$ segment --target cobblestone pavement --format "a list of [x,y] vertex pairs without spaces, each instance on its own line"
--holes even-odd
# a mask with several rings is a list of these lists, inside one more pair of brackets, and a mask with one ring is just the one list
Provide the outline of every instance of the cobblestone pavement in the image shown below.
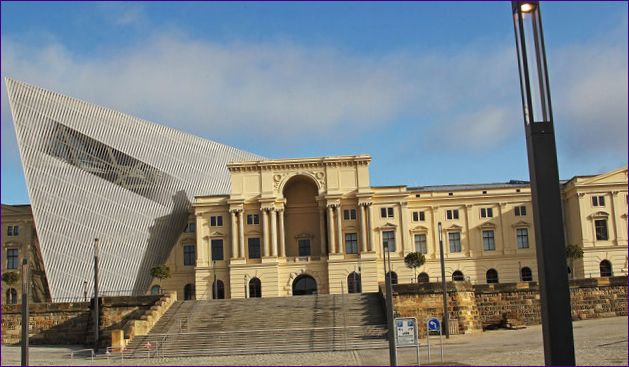
[[[388,365],[388,349],[363,350],[344,352],[330,352],[204,357],[182,358],[160,360],[156,359],[108,360],[101,355],[94,361],[82,357],[71,360],[64,355],[80,348],[48,347],[31,347],[30,352],[30,365],[244,365]],[[455,335],[445,342],[445,364],[462,365],[544,365],[541,326],[537,325],[520,330],[496,330],[473,335]],[[574,323],[575,345],[578,365],[628,365],[627,317],[616,317],[605,319],[580,321]],[[2,365],[20,365],[20,347],[2,346]],[[399,349],[399,365],[415,365],[415,349]],[[421,339],[422,346],[420,356],[422,365],[428,362],[425,340]],[[432,364],[440,364],[438,344],[432,351]]]

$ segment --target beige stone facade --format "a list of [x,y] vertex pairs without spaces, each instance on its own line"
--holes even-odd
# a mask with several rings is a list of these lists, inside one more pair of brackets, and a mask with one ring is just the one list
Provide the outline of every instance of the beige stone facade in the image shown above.
[[[198,196],[193,206],[196,223],[196,266],[182,265],[183,244],[192,241],[185,233],[168,261],[176,275],[163,286],[183,293],[183,284],[193,285],[196,299],[290,296],[304,285],[312,287],[304,278],[312,279],[317,293],[366,292],[376,291],[385,274],[383,263],[383,242],[390,242],[392,268],[399,283],[418,282],[415,271],[404,266],[404,255],[418,250],[426,255],[426,264],[416,270],[420,281],[437,281],[440,277],[438,222],[441,223],[446,263],[446,277],[467,280],[477,283],[537,280],[534,227],[530,189],[527,182],[514,181],[496,184],[413,187],[400,186],[374,187],[369,183],[369,155],[238,162],[227,165],[231,175],[231,194],[222,196]],[[584,258],[571,262],[576,277],[601,276],[601,261],[608,261],[614,275],[627,274],[627,167],[598,176],[576,177],[563,184],[566,242],[583,247]],[[607,240],[596,239],[595,220],[606,220]],[[592,196],[605,196],[603,206],[591,207]]]

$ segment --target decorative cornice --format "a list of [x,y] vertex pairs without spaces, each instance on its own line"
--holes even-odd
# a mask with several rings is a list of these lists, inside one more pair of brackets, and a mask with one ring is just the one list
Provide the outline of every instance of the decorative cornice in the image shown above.
[[227,167],[230,172],[265,171],[278,171],[312,169],[333,166],[361,166],[368,165],[372,158],[368,155],[355,155],[353,156],[337,156],[329,157],[307,158],[257,161],[244,161],[227,163]]
[[519,221],[513,224],[512,223],[512,227],[516,228],[521,227],[530,227],[530,223],[523,221]]
[[598,212],[593,213],[588,216],[588,218],[592,219],[595,218],[608,218],[609,216],[610,215],[606,212],[602,211],[598,211]]

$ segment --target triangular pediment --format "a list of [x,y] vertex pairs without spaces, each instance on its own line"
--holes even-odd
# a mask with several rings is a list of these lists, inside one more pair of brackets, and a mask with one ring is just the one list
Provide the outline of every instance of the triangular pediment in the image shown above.
[[591,177],[585,179],[579,183],[584,185],[589,184],[627,184],[627,166],[625,166],[602,174]]
[[529,227],[530,225],[530,223],[523,221],[518,221],[511,226],[514,227]]
[[451,231],[460,231],[464,228],[463,227],[457,224],[452,224],[452,225],[446,228],[446,230]]
[[495,229],[496,227],[496,225],[494,223],[490,222],[486,222],[481,225],[480,224],[480,228],[485,229]]
[[411,229],[411,232],[428,232],[428,227],[421,225],[417,225]]
[[380,230],[394,229],[397,228],[397,225],[393,223],[389,222],[386,223],[378,228]]

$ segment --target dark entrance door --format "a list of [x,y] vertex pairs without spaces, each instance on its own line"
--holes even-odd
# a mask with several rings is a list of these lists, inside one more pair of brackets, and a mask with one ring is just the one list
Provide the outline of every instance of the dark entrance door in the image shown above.
[[317,288],[316,281],[311,276],[307,275],[301,275],[294,280],[292,288],[294,296],[305,295],[310,295],[317,294]]

